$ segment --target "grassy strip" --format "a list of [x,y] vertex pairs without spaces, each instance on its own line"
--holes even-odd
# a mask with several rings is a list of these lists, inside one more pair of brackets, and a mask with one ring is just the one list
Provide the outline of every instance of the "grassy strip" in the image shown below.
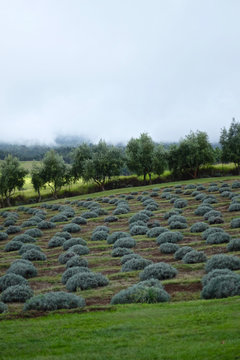
[[195,301],[165,304],[145,305],[138,304],[119,306],[116,311],[102,312],[94,312],[78,314],[53,314],[42,318],[19,320],[6,320],[1,322],[1,359],[33,359],[37,360],[48,359],[78,359],[97,360],[106,359],[121,360],[136,359],[140,360],[153,359],[175,360],[200,359],[236,360],[240,358],[240,335],[239,331],[240,311],[240,296],[221,300],[203,301]]

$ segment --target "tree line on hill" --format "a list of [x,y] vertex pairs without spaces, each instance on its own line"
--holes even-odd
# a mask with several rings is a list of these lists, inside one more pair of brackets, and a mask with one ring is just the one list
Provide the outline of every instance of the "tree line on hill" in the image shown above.
[[[183,139],[177,144],[172,144],[167,148],[160,144],[155,144],[150,136],[145,133],[141,134],[139,138],[131,138],[125,148],[118,146],[108,145],[105,141],[101,140],[95,145],[83,143],[72,151],[70,156],[71,164],[66,163],[62,155],[52,149],[46,152],[41,163],[35,163],[32,168],[31,173],[31,179],[34,189],[38,194],[38,200],[41,200],[41,190],[48,185],[54,197],[57,198],[57,194],[64,185],[73,183],[81,178],[84,182],[93,181],[103,190],[107,181],[121,174],[129,174],[133,173],[139,176],[143,176],[144,183],[148,177],[150,184],[153,172],[159,176],[168,168],[171,172],[173,180],[181,179],[194,178],[198,177],[201,166],[220,162],[234,162],[238,175],[240,172],[240,124],[233,119],[229,129],[224,128],[221,132],[220,140],[221,148],[213,148],[208,139],[208,135],[204,132],[198,131],[192,132]],[[24,184],[24,179],[28,172],[21,165],[17,157],[8,154],[0,164],[0,192],[2,203],[6,202],[9,207],[11,205],[10,200],[16,189],[21,189]]]

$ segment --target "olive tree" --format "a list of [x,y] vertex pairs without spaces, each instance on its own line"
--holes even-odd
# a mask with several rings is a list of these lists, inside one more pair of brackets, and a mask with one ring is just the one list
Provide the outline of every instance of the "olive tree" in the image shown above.
[[73,151],[72,156],[73,161],[72,166],[72,174],[75,180],[76,180],[83,176],[84,167],[85,165],[85,161],[91,159],[92,155],[92,150],[91,146],[85,143],[83,143],[77,148]]
[[159,144],[161,145],[156,146],[153,153],[153,160],[152,158],[153,166],[153,172],[158,175],[160,176],[164,171],[167,167],[167,152],[163,146],[163,145]]
[[175,177],[188,176],[195,178],[197,177],[199,172],[200,166],[213,163],[215,158],[213,149],[210,143],[209,143],[207,134],[205,132],[197,131],[196,133],[192,132],[180,141],[179,145],[172,145],[169,150],[168,157],[168,161],[169,167]]
[[2,198],[2,199],[6,199],[7,205],[11,207],[11,203],[10,200],[16,189],[21,190],[24,184],[24,179],[28,172],[28,171],[23,168],[17,158],[12,156],[13,155],[9,155],[1,162],[0,169],[0,191]]
[[50,187],[54,197],[57,198],[57,193],[61,188],[61,187],[67,183],[67,167],[61,155],[60,155],[53,150],[48,151],[43,158],[41,176],[43,180],[44,184],[46,184]]
[[31,181],[34,189],[38,194],[38,201],[41,201],[41,195],[40,190],[45,187],[45,181],[43,171],[43,167],[42,165],[40,166],[36,164],[38,163],[34,163],[31,170]]
[[91,150],[91,154],[89,158],[86,158],[83,162],[82,176],[83,180],[87,181],[92,180],[97,184],[98,184],[101,189],[104,190],[104,186],[106,181],[112,177],[119,175],[124,162],[124,158],[121,149],[114,146],[108,145],[102,140],[96,145],[92,146]]
[[126,155],[127,165],[129,169],[137,174],[138,176],[143,175],[145,182],[146,178],[146,175],[148,175],[151,182],[151,173],[153,170],[153,165],[154,143],[151,137],[147,133],[142,133],[138,139],[131,138],[126,147]]
[[224,128],[222,129],[220,139],[220,143],[222,147],[222,161],[227,162],[232,162],[234,163],[237,170],[238,174],[240,173],[240,123],[235,121],[235,119],[233,119],[231,123],[230,127],[228,131]]

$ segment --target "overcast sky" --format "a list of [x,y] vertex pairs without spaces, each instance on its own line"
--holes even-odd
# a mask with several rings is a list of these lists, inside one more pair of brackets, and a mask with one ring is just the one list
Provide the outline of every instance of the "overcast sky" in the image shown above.
[[24,142],[28,140],[43,142],[51,142],[58,135],[79,135],[84,136],[95,142],[102,138],[111,142],[127,141],[132,137],[137,137],[143,132],[147,132],[156,141],[177,141],[192,131],[200,130],[207,132],[211,141],[218,141],[221,128],[228,128],[233,117],[239,122],[240,106],[240,0],[15,0],[0,0],[0,140]]

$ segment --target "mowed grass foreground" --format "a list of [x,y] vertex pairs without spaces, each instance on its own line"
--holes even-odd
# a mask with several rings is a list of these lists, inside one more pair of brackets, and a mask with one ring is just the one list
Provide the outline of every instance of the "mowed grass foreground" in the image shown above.
[[240,359],[240,334],[239,330],[240,318],[240,297],[234,297],[220,300],[196,301],[162,304],[148,305],[137,304],[114,307],[111,311],[74,314],[54,314],[39,318],[20,320],[5,320],[0,322],[1,359],[86,359],[90,360],[111,359],[136,359],[140,360],[151,359],[195,360],[200,359],[208,360],[217,359],[235,360]]

